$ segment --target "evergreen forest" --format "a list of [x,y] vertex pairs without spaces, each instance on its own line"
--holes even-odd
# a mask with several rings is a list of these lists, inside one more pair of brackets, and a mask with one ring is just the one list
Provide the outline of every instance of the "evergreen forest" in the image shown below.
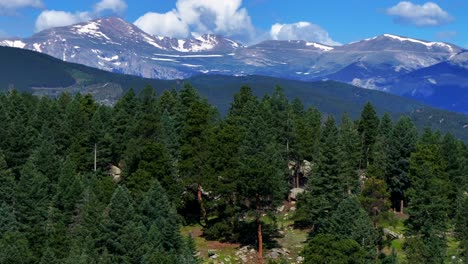
[[[452,135],[426,129],[420,132],[409,117],[392,118],[389,114],[378,115],[370,103],[365,104],[357,121],[347,115],[337,116],[323,114],[313,107],[305,108],[299,98],[289,101],[280,87],[259,99],[246,85],[235,94],[227,114],[222,115],[188,83],[181,90],[166,90],[159,94],[149,86],[136,93],[131,89],[112,107],[98,104],[90,94],[62,94],[56,98],[38,97],[13,90],[0,95],[0,263],[221,263],[200,253],[201,249],[193,234],[180,231],[185,227],[199,225],[206,240],[252,246],[256,253],[255,263],[468,263],[468,146]],[[285,206],[291,209],[292,203],[295,210],[288,211],[293,228],[308,233],[298,259],[270,258],[266,254],[284,234],[279,214]],[[300,190],[293,197],[291,190]],[[244,263],[239,259],[229,263]]]

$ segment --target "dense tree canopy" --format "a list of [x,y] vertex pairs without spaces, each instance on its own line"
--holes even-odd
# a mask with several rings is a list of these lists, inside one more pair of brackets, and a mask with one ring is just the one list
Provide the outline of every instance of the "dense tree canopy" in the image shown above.
[[405,248],[407,260],[413,263],[441,263],[447,259],[447,234],[452,234],[458,248],[456,257],[466,261],[468,254],[467,214],[468,202],[468,147],[452,136],[426,130],[420,135],[410,119],[402,116],[396,122],[386,113],[380,118],[370,103],[365,106],[360,119],[353,121],[345,114],[339,119],[310,107],[306,109],[298,98],[290,103],[279,86],[272,94],[257,98],[249,87],[242,87],[234,97],[228,114],[224,117],[189,85],[178,91],[164,91],[160,96],[149,86],[137,94],[131,89],[112,107],[100,105],[89,95],[62,94],[56,99],[35,97],[13,91],[0,95],[0,263],[198,263],[193,238],[182,236],[180,229],[183,224],[199,223],[206,238],[255,245],[262,260],[263,244],[269,244],[278,235],[275,211],[283,202],[288,203],[288,189],[305,190],[304,195],[299,195],[294,219],[297,225],[310,228],[310,236],[303,253],[306,263],[393,263],[392,255],[382,249],[387,240],[381,227],[391,209],[407,218]]

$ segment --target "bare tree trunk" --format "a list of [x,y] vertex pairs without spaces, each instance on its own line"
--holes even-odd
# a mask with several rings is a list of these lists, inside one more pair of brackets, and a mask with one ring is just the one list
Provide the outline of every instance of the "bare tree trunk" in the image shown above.
[[263,263],[263,243],[262,230],[262,226],[261,221],[258,217],[257,220],[257,227],[258,245],[258,258],[260,263]]
[[198,184],[197,198],[200,206],[202,217],[202,218],[206,224],[206,211],[203,203],[202,196],[202,188],[201,184]]
[[400,202],[400,214],[404,214],[404,201],[403,198]]
[[258,250],[258,259],[259,263],[263,263],[263,243],[262,228],[261,219],[260,202],[260,198],[258,194],[256,194],[256,206],[257,214],[256,218],[257,228]]

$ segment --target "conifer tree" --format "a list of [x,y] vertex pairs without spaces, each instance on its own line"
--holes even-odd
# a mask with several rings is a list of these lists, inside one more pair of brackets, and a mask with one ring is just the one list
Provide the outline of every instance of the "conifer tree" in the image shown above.
[[20,178],[16,188],[16,192],[17,198],[16,207],[18,210],[17,220],[21,223],[21,230],[31,243],[30,249],[35,253],[33,254],[38,255],[42,249],[40,244],[33,242],[38,241],[45,241],[46,234],[45,232],[48,207],[51,198],[48,179],[34,168],[32,162],[28,161],[21,172]]
[[342,239],[352,239],[359,243],[359,245],[370,253],[373,253],[376,246],[378,237],[374,230],[371,220],[361,206],[358,200],[354,197],[348,197],[339,204],[336,210],[329,219],[319,231],[320,233],[331,234]]
[[397,122],[393,128],[391,136],[389,154],[389,164],[386,177],[386,181],[390,191],[392,204],[392,208],[396,209],[402,213],[405,201],[405,192],[409,186],[409,180],[408,176],[409,168],[409,159],[411,154],[415,149],[417,138],[417,132],[415,127],[409,117],[401,117]]
[[301,221],[313,225],[316,230],[327,221],[335,209],[345,196],[345,185],[340,176],[340,164],[339,155],[340,151],[338,130],[333,117],[329,116],[325,122],[320,141],[321,147],[318,161],[314,177],[311,178],[307,187],[308,193],[305,194],[302,201],[298,205],[298,209],[296,217]]
[[100,225],[100,236],[97,242],[102,255],[106,250],[113,260],[120,263],[132,263],[139,262],[143,253],[142,246],[144,243],[144,228],[138,221],[136,212],[129,191],[124,187],[118,186],[115,190],[110,202],[105,211],[105,214]]
[[188,84],[179,93],[181,104],[178,114],[176,118],[178,122],[180,134],[180,153],[179,172],[185,185],[196,194],[195,196],[200,208],[200,219],[206,223],[208,213],[204,202],[203,195],[204,190],[210,190],[210,185],[214,182],[207,166],[208,159],[209,155],[208,150],[208,140],[211,136],[210,134],[214,117],[214,111],[206,100],[200,98],[196,90]]
[[422,260],[426,263],[442,263],[445,256],[446,247],[445,234],[449,210],[448,207],[449,182],[446,173],[446,166],[442,158],[439,146],[436,141],[422,141],[418,144],[416,152],[411,155],[410,166],[410,173],[411,187],[408,192],[409,208],[408,206],[409,218],[407,222],[408,228],[408,234],[414,237],[408,241],[408,258],[415,260]]
[[4,158],[4,156],[1,150],[0,151],[0,201],[4,202],[11,205],[14,203],[15,197],[15,184],[16,186],[15,178],[12,172],[8,167]]
[[[251,120],[246,128],[246,133],[240,150],[239,173],[237,181],[238,197],[239,201],[248,201],[244,206],[247,213],[253,214],[257,228],[257,233],[258,255],[261,261],[263,258],[263,231],[262,226],[263,222],[261,217],[262,213],[268,212],[274,209],[283,198],[285,193],[284,170],[284,160],[282,159],[280,146],[274,142],[274,134],[258,112]],[[263,108],[259,108],[258,111],[264,112]],[[266,104],[262,107],[268,107]]]
[[369,176],[378,178],[383,180],[388,173],[391,138],[392,131],[393,125],[390,115],[386,112],[382,117],[379,124],[378,133],[375,143],[372,150],[373,160],[371,164],[369,165],[367,173]]
[[367,168],[368,164],[372,162],[372,158],[371,154],[372,152],[373,146],[377,137],[379,123],[379,119],[373,106],[371,103],[367,102],[364,107],[362,111],[358,129],[360,134],[361,140],[361,148],[362,154],[360,168]]
[[339,140],[340,150],[339,154],[340,166],[339,173],[342,180],[344,184],[345,189],[343,191],[349,194],[357,193],[359,189],[359,181],[358,174],[357,170],[359,166],[359,160],[360,156],[359,147],[359,136],[358,132],[349,116],[345,113],[342,118],[341,124],[339,132]]
[[142,217],[142,221],[144,225],[151,234],[150,247],[159,247],[165,251],[169,251],[173,250],[180,253],[183,246],[182,238],[179,233],[179,224],[177,215],[168,200],[164,190],[159,183],[160,182],[155,181],[152,186],[152,187],[146,194],[140,206],[140,210]]

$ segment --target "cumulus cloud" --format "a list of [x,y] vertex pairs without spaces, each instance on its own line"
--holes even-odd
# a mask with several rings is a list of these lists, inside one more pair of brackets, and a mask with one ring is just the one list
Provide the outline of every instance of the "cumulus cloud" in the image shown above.
[[[242,7],[242,0],[218,1],[220,0],[178,0],[174,9],[164,14],[156,13],[148,13],[139,18],[135,21],[135,25],[150,34],[174,37],[188,36],[190,32],[222,34],[221,35],[246,39],[253,37],[255,31],[250,18],[246,9]],[[167,25],[166,28],[161,25]],[[154,17],[154,20],[149,19]]]
[[95,12],[99,12],[98,13],[109,10],[115,13],[123,13],[127,8],[127,4],[122,0],[103,0],[101,1],[95,5]]
[[174,10],[163,14],[149,12],[137,19],[134,23],[137,26],[147,33],[155,35],[176,37],[178,38],[182,37],[186,37],[189,33],[189,28],[187,24],[181,20]]
[[74,24],[86,21],[92,19],[92,15],[88,12],[78,12],[74,13],[62,11],[50,10],[45,10],[40,14],[36,20],[35,27],[36,32],[53,27],[65,26]]
[[35,8],[40,8],[44,6],[42,1],[40,0],[0,0],[0,10],[15,10],[17,9],[30,7]]
[[422,5],[418,5],[407,1],[403,1],[392,7],[387,9],[386,12],[389,15],[394,16],[394,22],[402,24],[409,24],[422,27],[427,26],[437,26],[448,23],[453,21],[453,17],[450,15],[435,3],[431,2],[427,2]]
[[270,35],[272,39],[277,40],[303,40],[312,41],[327,45],[340,45],[340,43],[335,41],[330,37],[328,32],[319,26],[308,22],[296,22],[298,23],[286,24],[280,24],[278,23],[273,25],[270,30]]
[[128,5],[122,0],[101,0],[94,6],[94,10],[90,11],[78,12],[71,12],[52,10],[45,10],[40,13],[36,20],[35,25],[35,31],[38,32],[50,28],[54,27],[67,26],[78,23],[88,21],[100,16],[104,11],[110,11],[114,13],[121,13],[125,11]]

